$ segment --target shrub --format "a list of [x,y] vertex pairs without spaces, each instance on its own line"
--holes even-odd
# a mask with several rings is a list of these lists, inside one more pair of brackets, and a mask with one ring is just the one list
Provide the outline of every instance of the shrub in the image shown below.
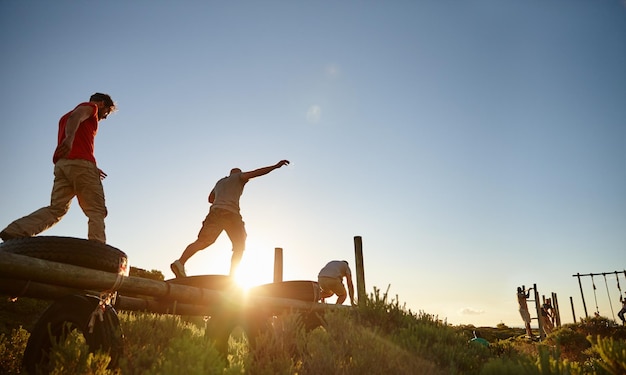
[[566,326],[552,332],[548,337],[546,341],[557,346],[561,354],[561,357],[567,360],[580,362],[584,361],[586,356],[586,350],[591,347],[591,343],[588,341],[586,336],[578,330],[574,330],[570,326]]
[[111,370],[107,368],[111,359],[109,355],[100,351],[91,353],[82,334],[75,329],[68,334],[60,338],[58,342],[53,342],[50,354],[50,361],[47,369],[41,369],[43,373],[48,373],[52,375],[76,374],[89,375],[104,375],[121,374],[119,369]]
[[0,334],[0,374],[19,374],[20,372],[22,358],[28,339],[30,333],[20,326],[19,328],[13,329],[9,337],[4,334]]
[[205,339],[203,330],[196,326],[184,321],[179,316],[163,315],[148,313],[120,313],[120,319],[126,337],[124,357],[119,361],[123,374],[149,374],[153,373],[174,374],[201,374],[222,373],[225,366],[224,360],[220,358],[212,343]]
[[593,347],[602,359],[596,362],[598,366],[598,373],[603,373],[617,375],[622,374],[626,374],[626,341],[614,339],[613,337],[606,337],[596,336],[595,340],[589,337],[589,341],[593,343]]
[[[113,374],[133,375],[138,374],[296,374],[416,374],[621,374],[626,373],[626,341],[621,336],[625,328],[612,326],[604,319],[593,318],[555,330],[543,343],[525,339],[513,329],[502,325],[496,329],[483,327],[490,342],[487,347],[470,341],[476,328],[472,326],[453,327],[435,316],[421,311],[417,313],[408,310],[395,299],[388,301],[388,295],[375,288],[373,294],[356,309],[329,310],[323,316],[323,326],[312,329],[307,315],[287,313],[271,318],[263,333],[252,335],[250,347],[244,329],[237,329],[231,333],[227,358],[221,357],[212,341],[205,338],[206,321],[200,317],[185,317],[147,313],[120,313],[119,317],[125,336],[125,351],[119,362],[120,369],[106,369],[110,359],[106,353],[89,353],[81,336],[74,332],[56,343],[51,353],[50,373]],[[0,374],[19,374],[21,358],[29,333],[22,327],[0,337]]]

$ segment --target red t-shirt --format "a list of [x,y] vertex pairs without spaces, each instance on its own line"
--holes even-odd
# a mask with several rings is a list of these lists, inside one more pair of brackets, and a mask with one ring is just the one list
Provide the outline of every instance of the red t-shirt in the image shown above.
[[[80,159],[89,161],[96,163],[94,152],[94,142],[98,127],[98,116],[97,118],[98,109],[96,103],[87,102],[79,104],[74,110],[67,113],[59,120],[58,145],[62,142],[65,137],[65,130],[67,121],[72,112],[77,108],[81,106],[88,106],[92,107],[93,112],[91,116],[82,122],[80,124],[76,132],[72,148],[68,155],[64,158],[69,159]],[[60,158],[56,154],[52,157],[55,164]]]

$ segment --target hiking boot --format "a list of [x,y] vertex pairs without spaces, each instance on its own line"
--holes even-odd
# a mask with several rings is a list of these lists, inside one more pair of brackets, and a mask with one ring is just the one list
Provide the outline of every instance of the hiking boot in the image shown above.
[[177,260],[171,264],[170,267],[173,273],[175,274],[176,278],[182,278],[187,277],[186,274],[183,264],[178,260]]

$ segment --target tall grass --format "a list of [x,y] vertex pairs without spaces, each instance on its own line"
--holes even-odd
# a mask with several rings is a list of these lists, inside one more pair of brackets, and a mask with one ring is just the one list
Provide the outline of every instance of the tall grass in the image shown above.
[[[359,308],[327,312],[321,317],[322,325],[312,329],[298,313],[285,313],[270,319],[264,331],[248,337],[244,329],[235,329],[230,337],[228,354],[224,357],[216,348],[215,343],[207,336],[206,321],[199,317],[184,317],[146,313],[120,313],[120,321],[125,337],[125,349],[118,368],[108,369],[110,357],[105,353],[90,353],[81,335],[74,332],[53,345],[49,372],[55,374],[125,375],[130,374],[259,374],[340,374],[578,374],[626,374],[626,331],[620,327],[607,328],[602,321],[586,321],[557,330],[541,343],[514,338],[492,342],[488,347],[470,342],[464,329],[452,326],[432,315],[408,310],[395,299],[388,299],[388,293],[375,290]],[[9,335],[0,335],[0,374],[21,374],[20,361],[29,333],[22,328],[17,328]]]

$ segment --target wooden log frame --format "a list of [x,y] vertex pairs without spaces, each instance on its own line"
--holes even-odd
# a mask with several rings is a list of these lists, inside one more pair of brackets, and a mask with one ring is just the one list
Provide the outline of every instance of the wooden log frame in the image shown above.
[[249,295],[245,296],[234,291],[214,290],[191,286],[179,285],[162,281],[122,275],[101,271],[9,253],[4,253],[0,258],[0,292],[17,297],[30,297],[46,299],[56,299],[70,294],[89,293],[97,295],[103,291],[119,292],[115,305],[117,309],[122,310],[191,315],[209,315],[216,309],[222,309],[225,305],[234,310],[276,309],[314,312],[332,309],[349,308],[349,306],[327,304],[315,302],[308,302],[292,299]]

